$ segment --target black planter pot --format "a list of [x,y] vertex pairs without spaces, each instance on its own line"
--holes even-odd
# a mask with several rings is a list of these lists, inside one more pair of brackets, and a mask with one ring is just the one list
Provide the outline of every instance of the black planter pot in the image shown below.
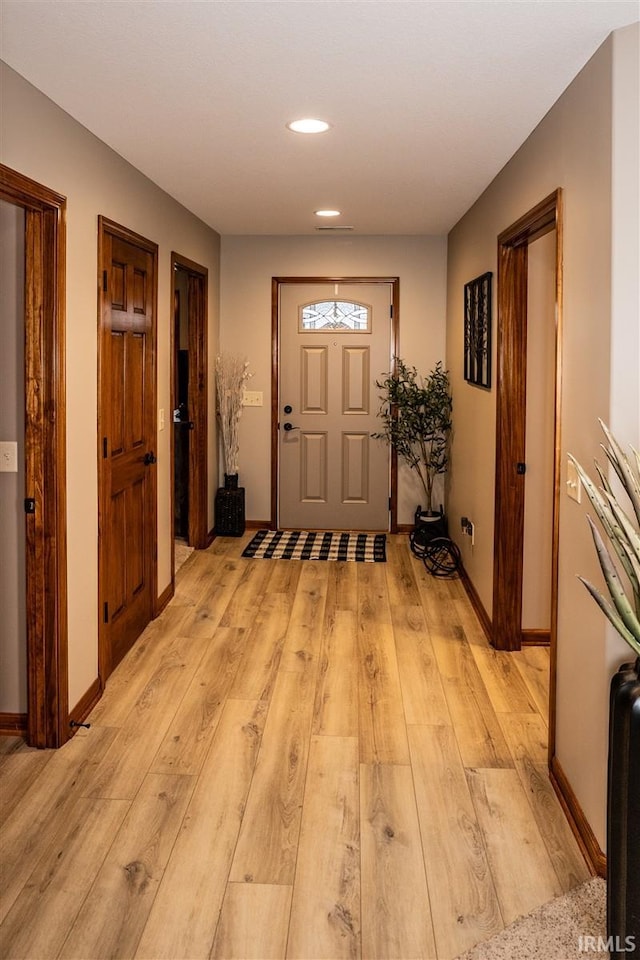
[[612,679],[610,689],[607,841],[607,936],[612,939],[611,959],[640,956],[640,657],[633,663],[623,664]]
[[224,487],[219,488],[216,494],[214,507],[215,519],[214,533],[220,536],[242,536],[245,530],[245,487],[238,487],[238,474],[225,474],[225,483]]
[[419,542],[426,542],[437,537],[448,537],[448,525],[446,517],[442,511],[437,513],[422,511],[421,506],[418,506],[414,517],[414,529],[413,534]]

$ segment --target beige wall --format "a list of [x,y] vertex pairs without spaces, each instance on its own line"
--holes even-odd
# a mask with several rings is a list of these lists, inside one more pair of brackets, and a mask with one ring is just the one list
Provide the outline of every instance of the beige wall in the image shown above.
[[[565,496],[567,450],[587,465],[598,452],[599,436],[598,417],[616,422],[622,405],[630,403],[636,413],[624,415],[626,438],[632,441],[637,430],[638,377],[637,260],[612,269],[612,237],[629,236],[638,228],[637,193],[627,156],[630,146],[623,132],[625,120],[637,125],[638,30],[636,25],[607,40],[496,179],[449,235],[448,312],[448,363],[454,374],[454,408],[456,412],[456,438],[449,507],[454,532],[461,513],[476,520],[476,545],[473,551],[463,543],[464,563],[487,610],[491,613],[495,436],[495,389],[483,394],[463,383],[460,359],[462,347],[461,290],[465,281],[487,270],[496,270],[496,235],[559,186],[563,188],[565,201],[563,376],[561,423],[562,462],[560,520],[557,727],[557,756],[601,845],[605,845],[605,802],[609,666],[627,655],[623,644],[612,637],[607,650],[605,621],[576,578],[578,572],[598,581],[599,574],[583,509]],[[611,311],[617,288],[626,291],[623,301],[629,306],[633,287],[636,299],[631,318]],[[619,196],[612,205],[612,165],[621,178]],[[621,140],[618,159],[611,124],[619,111],[618,134]],[[619,336],[630,343],[630,350],[618,344]],[[626,81],[611,85],[618,75]]]
[[[100,213],[159,244],[158,337],[158,406],[165,409],[166,429],[158,435],[158,589],[160,594],[170,582],[171,519],[170,514],[170,324],[172,319],[170,253],[175,251],[209,268],[210,393],[213,397],[213,362],[217,349],[219,269],[219,236],[87,131],[14,72],[2,64],[2,162],[67,197],[67,442],[69,663],[69,700],[72,708],[97,676],[97,475],[96,458],[97,374],[97,218]],[[215,421],[212,416],[209,442],[210,522],[218,468],[215,444]]]
[[23,500],[25,496],[24,433],[24,251],[25,215],[23,209],[0,200],[0,328],[2,335],[0,354],[0,441],[18,442],[18,472],[0,472],[0,612],[0,713],[27,713],[25,536],[25,519]]
[[[271,280],[273,276],[400,277],[400,355],[423,372],[428,372],[445,353],[445,295],[446,239],[438,237],[335,237],[248,237],[223,237],[221,264],[221,345],[223,350],[247,355],[253,375],[248,387],[264,392],[264,407],[244,409],[240,425],[240,482],[246,487],[247,519],[265,521],[270,517],[271,306]],[[399,523],[410,523],[421,496],[414,477],[402,470],[399,487]]]

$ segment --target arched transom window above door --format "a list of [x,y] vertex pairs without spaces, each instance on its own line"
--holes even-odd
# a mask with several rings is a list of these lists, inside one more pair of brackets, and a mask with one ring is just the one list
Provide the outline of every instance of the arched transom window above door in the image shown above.
[[299,312],[299,332],[364,333],[371,333],[371,323],[372,311],[369,305],[357,302],[337,299],[332,299],[312,303],[301,306]]

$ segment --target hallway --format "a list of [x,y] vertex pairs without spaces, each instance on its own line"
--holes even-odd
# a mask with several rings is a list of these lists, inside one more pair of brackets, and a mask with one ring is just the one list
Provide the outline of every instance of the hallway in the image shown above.
[[435,581],[409,552],[406,536],[389,536],[387,564],[255,561],[240,558],[244,540],[217,539],[207,551],[193,553],[176,576],[176,596],[116,669],[85,728],[59,751],[32,751],[16,739],[0,741],[0,868],[0,954],[7,958],[262,958],[365,958],[449,960],[589,875],[546,774],[546,731],[549,655],[543,647],[502,655],[490,649],[459,581]]

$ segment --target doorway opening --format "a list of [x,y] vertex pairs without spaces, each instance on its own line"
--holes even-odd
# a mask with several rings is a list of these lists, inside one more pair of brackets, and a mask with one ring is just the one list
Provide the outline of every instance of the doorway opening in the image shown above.
[[203,549],[208,545],[207,514],[208,466],[207,459],[208,415],[207,406],[208,362],[207,354],[208,272],[206,268],[176,253],[172,253],[173,313],[171,345],[172,367],[171,383],[172,457],[172,577],[193,549]]
[[24,545],[24,620],[26,636],[26,694],[17,710],[0,710],[0,731],[11,734],[26,734],[28,744],[37,747],[60,747],[69,737],[67,645],[65,389],[64,310],[65,232],[66,198],[2,165],[0,169],[0,199],[12,208],[22,209],[19,225],[24,271],[21,317],[13,318],[24,328],[24,352],[18,361],[22,368],[20,372],[23,431],[23,442],[18,444],[16,460],[23,468],[23,490],[14,494],[25,510]]
[[496,469],[492,643],[497,650],[520,650],[522,645],[525,496],[527,439],[527,320],[529,289],[528,279],[529,247],[533,242],[555,231],[555,316],[552,439],[553,447],[550,582],[550,623],[549,636],[552,654],[552,685],[557,613],[557,588],[559,516],[560,438],[562,283],[562,191],[557,190],[498,236],[498,297]]

